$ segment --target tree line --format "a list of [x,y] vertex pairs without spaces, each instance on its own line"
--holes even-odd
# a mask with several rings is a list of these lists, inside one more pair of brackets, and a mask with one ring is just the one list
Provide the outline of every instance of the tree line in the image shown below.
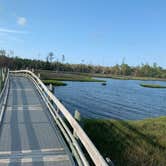
[[98,65],[77,64],[72,64],[61,62],[55,61],[49,60],[48,56],[46,61],[42,60],[22,59],[24,58],[16,57],[10,57],[0,52],[0,66],[6,66],[13,70],[24,69],[28,69],[47,70],[62,71],[71,72],[90,73],[96,74],[98,73],[103,74],[107,74],[121,76],[126,76],[145,77],[146,77],[166,78],[166,70],[159,66],[155,63],[153,65],[145,64],[144,64],[137,66],[132,67],[127,64],[123,62],[121,65],[117,64],[114,66],[106,67]]

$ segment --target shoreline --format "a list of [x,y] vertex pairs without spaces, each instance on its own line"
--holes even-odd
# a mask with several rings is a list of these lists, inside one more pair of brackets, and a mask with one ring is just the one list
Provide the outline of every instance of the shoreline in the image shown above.
[[151,81],[166,81],[166,78],[147,77],[127,76],[117,75],[97,74],[89,73],[71,72],[65,72],[59,71],[59,72],[48,70],[37,70],[36,73],[41,73],[41,76],[43,80],[46,79],[61,81],[70,81],[87,82],[105,82],[107,81],[93,78],[94,77],[103,78],[107,78],[123,80],[134,80]]
[[96,76],[98,75],[94,75],[95,77],[104,78],[108,78],[122,80],[133,80],[148,81],[166,81],[166,77],[165,79],[161,78],[149,77],[142,77],[128,76],[114,76],[100,75]]

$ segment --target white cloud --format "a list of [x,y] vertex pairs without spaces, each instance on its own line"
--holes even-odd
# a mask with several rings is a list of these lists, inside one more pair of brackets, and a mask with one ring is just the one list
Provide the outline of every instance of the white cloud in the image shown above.
[[22,31],[10,29],[4,28],[0,28],[0,32],[5,33],[13,33],[22,34],[26,34],[27,32],[26,31]]
[[17,23],[22,26],[26,25],[27,21],[28,20],[24,17],[18,17],[17,19]]

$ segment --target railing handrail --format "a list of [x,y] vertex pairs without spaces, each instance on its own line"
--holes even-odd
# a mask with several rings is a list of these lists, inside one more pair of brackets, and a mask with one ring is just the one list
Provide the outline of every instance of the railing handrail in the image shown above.
[[20,74],[26,74],[30,75],[34,80],[35,78],[36,83],[40,85],[44,91],[54,103],[57,107],[59,110],[63,115],[74,130],[75,133],[80,140],[84,147],[87,151],[90,157],[94,163],[95,165],[100,166],[108,166],[108,165],[93,143],[92,142],[82,128],[74,118],[71,114],[59,100],[53,95],[39,78],[32,72],[28,70],[21,70],[17,71],[10,71],[11,73]]
[[8,70],[7,75],[5,79],[3,87],[1,91],[0,92],[0,100],[1,102],[1,98],[3,97],[4,92],[6,88],[7,82],[9,78],[9,72]]
[[[9,71],[8,69],[7,73],[3,87],[1,92],[0,93],[0,102],[2,105],[2,107],[0,111],[0,125],[1,125],[4,113],[6,105],[7,99],[9,88]],[[1,101],[3,98],[3,102]],[[5,93],[6,90],[6,95]]]

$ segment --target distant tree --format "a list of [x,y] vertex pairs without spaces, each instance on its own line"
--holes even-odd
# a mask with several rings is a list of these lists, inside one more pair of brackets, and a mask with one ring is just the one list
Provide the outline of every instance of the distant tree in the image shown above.
[[48,56],[49,57],[49,61],[51,64],[54,58],[54,56],[53,52],[50,52]]
[[117,64],[111,68],[111,74],[118,75],[120,75],[120,66]]
[[46,58],[46,62],[49,62],[49,55],[47,55]]
[[62,55],[62,63],[66,62],[65,61],[65,57],[63,53]]
[[131,74],[131,70],[130,66],[124,63],[121,65],[121,74],[125,76],[127,76]]

